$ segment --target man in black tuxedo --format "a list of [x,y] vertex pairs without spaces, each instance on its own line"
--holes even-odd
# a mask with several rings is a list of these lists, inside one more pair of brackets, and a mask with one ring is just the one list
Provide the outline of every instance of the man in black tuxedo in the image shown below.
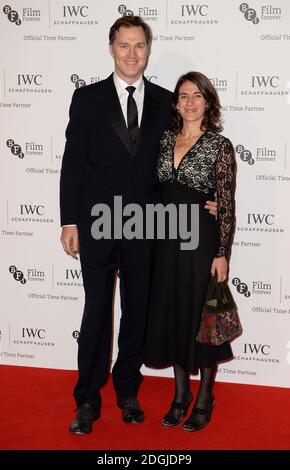
[[146,80],[143,74],[149,58],[152,35],[150,28],[140,17],[126,16],[117,20],[110,29],[110,51],[115,63],[115,71],[106,80],[75,90],[70,109],[70,119],[66,133],[67,141],[63,158],[60,187],[61,224],[62,228],[61,242],[66,253],[76,258],[79,251],[85,292],[85,304],[79,339],[78,363],[79,377],[74,390],[74,395],[78,409],[75,419],[71,422],[70,431],[77,434],[91,433],[92,422],[100,416],[101,400],[100,389],[106,380],[110,366],[112,335],[112,302],[116,269],[120,274],[121,316],[118,342],[119,352],[112,372],[113,382],[117,395],[117,404],[122,410],[123,420],[127,423],[141,423],[144,419],[144,414],[136,398],[141,379],[142,350],[146,321],[152,244],[149,240],[103,239],[97,240],[91,236],[92,217],[91,210],[96,203],[105,203],[113,213],[114,196],[123,196],[123,205],[136,202],[142,206],[158,201],[155,178],[155,171],[159,150],[159,144],[163,131],[170,127],[171,107],[171,92]]

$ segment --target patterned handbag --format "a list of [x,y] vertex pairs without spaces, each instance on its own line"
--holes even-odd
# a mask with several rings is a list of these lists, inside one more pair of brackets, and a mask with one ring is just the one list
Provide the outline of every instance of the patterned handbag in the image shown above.
[[242,333],[242,328],[237,310],[237,306],[233,298],[229,287],[227,281],[220,283],[217,282],[217,277],[213,276],[210,280],[201,319],[200,328],[196,339],[200,343],[210,345],[217,346],[227,341],[231,341]]

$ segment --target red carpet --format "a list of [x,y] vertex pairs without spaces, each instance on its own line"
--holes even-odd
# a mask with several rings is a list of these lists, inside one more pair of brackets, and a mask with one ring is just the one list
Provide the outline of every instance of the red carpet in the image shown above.
[[[277,450],[290,449],[290,389],[221,383],[216,383],[215,390],[216,404],[210,424],[202,431],[195,433],[186,433],[179,427],[172,429],[163,428],[160,424],[161,419],[169,406],[173,392],[173,383],[171,379],[145,377],[141,387],[139,397],[147,417],[142,425],[126,425],[121,420],[121,413],[116,404],[111,379],[102,391],[103,403],[101,419],[94,423],[94,432],[86,436],[75,436],[68,433],[68,426],[74,415],[74,403],[72,399],[72,390],[77,376],[77,372],[7,366],[0,366],[0,383],[1,421],[0,450],[24,449],[59,450],[69,449],[73,450],[106,449],[130,450],[134,449],[169,450],[173,449],[186,450],[263,450],[270,449]],[[192,381],[192,392],[197,392],[198,382]]]

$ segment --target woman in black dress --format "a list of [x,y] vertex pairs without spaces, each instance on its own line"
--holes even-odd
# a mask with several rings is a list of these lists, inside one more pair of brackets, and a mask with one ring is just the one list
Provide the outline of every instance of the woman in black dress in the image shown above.
[[[165,132],[162,138],[160,156],[157,169],[161,190],[161,202],[165,205],[170,204],[186,204],[189,216],[191,204],[199,204],[199,244],[195,250],[180,250],[180,239],[165,238],[156,242],[156,253],[153,273],[147,335],[145,344],[144,363],[149,366],[158,367],[174,366],[175,380],[175,396],[168,413],[163,417],[162,425],[169,427],[180,424],[187,411],[192,400],[189,377],[190,372],[200,369],[200,387],[190,417],[182,424],[185,431],[196,431],[202,429],[210,420],[215,401],[212,390],[218,362],[232,359],[232,352],[229,342],[218,346],[209,346],[198,343],[196,339],[210,276],[216,274],[220,283],[227,278],[228,268],[227,258],[233,221],[233,191],[235,167],[234,152],[230,141],[219,133],[222,129],[220,121],[220,104],[218,96],[210,81],[203,74],[196,72],[189,72],[178,80],[173,97],[173,122],[172,129]],[[206,201],[213,198],[216,193],[218,209],[216,220],[205,208]]]

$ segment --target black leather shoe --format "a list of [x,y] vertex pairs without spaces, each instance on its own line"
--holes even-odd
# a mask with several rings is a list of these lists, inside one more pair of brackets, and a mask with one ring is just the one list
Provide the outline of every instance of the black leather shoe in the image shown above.
[[166,427],[172,427],[176,426],[181,423],[183,418],[187,413],[188,409],[193,397],[191,391],[189,391],[184,401],[181,403],[174,401],[172,403],[169,411],[164,417],[162,421],[162,425]]
[[209,423],[211,419],[212,411],[215,405],[215,400],[213,397],[211,401],[209,404],[206,408],[202,409],[195,406],[194,406],[190,415],[188,419],[184,422],[183,426],[183,430],[189,432],[191,432],[198,431],[202,429]]
[[144,420],[144,413],[135,397],[131,397],[125,399],[118,402],[118,406],[122,409],[122,418],[125,423],[142,423]]
[[100,416],[100,408],[95,406],[90,403],[83,403],[78,409],[75,417],[70,426],[69,431],[75,434],[88,434],[92,432],[92,427],[93,421],[98,419]]

